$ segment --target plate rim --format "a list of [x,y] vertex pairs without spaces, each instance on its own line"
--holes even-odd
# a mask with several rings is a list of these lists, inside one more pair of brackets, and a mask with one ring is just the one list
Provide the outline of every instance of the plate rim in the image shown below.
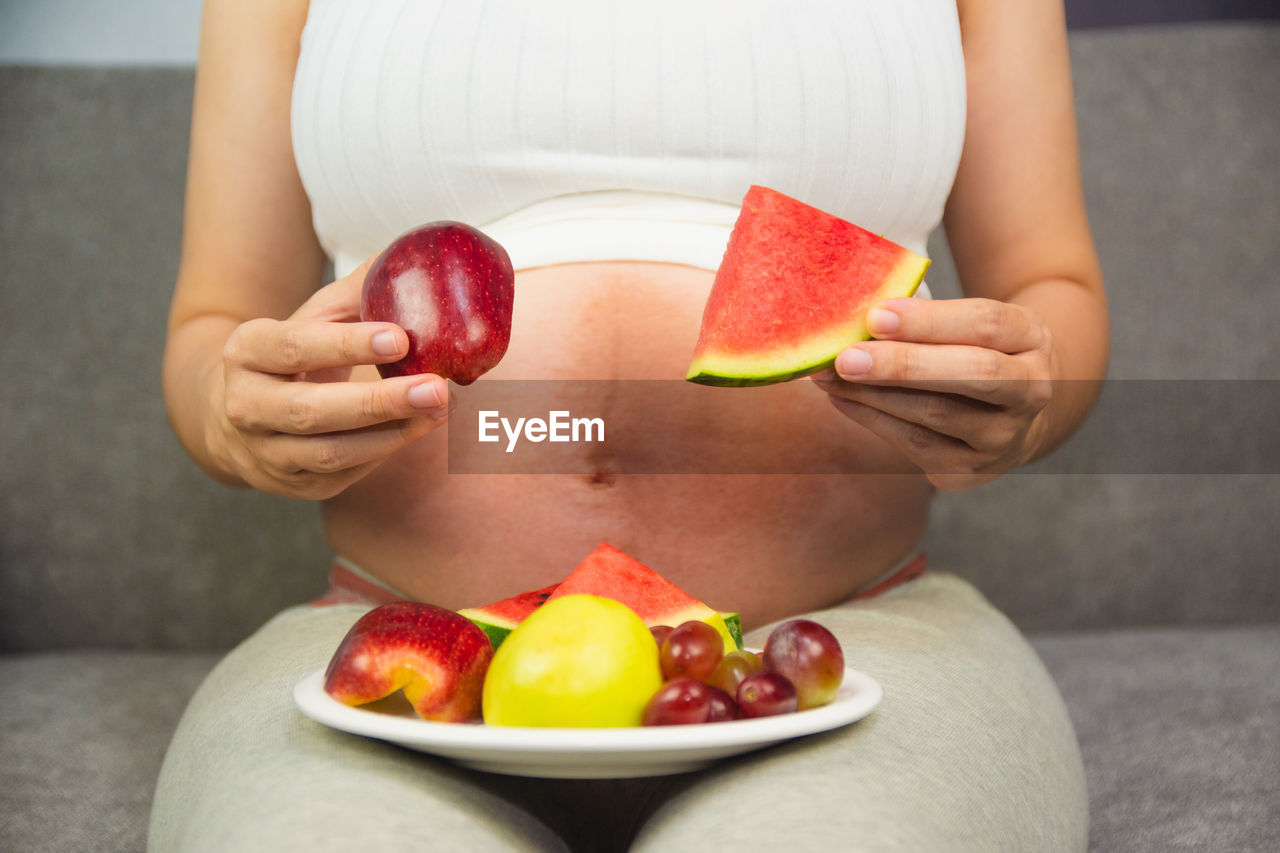
[[827,705],[794,713],[716,723],[650,727],[571,728],[487,726],[481,723],[436,722],[388,714],[338,702],[323,691],[324,666],[297,681],[292,691],[295,707],[306,716],[332,729],[412,746],[443,755],[439,748],[460,749],[499,754],[506,760],[549,754],[599,755],[642,754],[663,750],[689,752],[730,747],[751,748],[843,727],[867,716],[883,699],[883,687],[870,675],[848,666],[837,699]]

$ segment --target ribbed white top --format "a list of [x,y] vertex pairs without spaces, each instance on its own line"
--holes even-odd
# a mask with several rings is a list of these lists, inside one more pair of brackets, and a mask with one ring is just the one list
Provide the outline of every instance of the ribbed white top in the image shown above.
[[408,229],[431,220],[454,219],[477,225],[506,245],[517,268],[587,260],[659,260],[716,269],[742,196],[751,183],[769,186],[870,229],[923,254],[928,235],[938,223],[958,165],[964,130],[964,71],[955,3],[936,0],[385,0],[312,0],[293,90],[294,151],[320,239],[342,275]]

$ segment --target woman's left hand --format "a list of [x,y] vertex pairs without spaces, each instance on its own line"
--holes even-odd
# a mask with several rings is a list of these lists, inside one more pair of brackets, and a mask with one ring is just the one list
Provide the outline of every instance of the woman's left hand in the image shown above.
[[839,353],[834,368],[813,376],[838,410],[898,449],[940,489],[961,490],[987,482],[1030,460],[1044,431],[1043,414],[1053,394],[1054,356],[1049,329],[1033,311],[1019,305],[983,298],[932,300],[907,298],[884,301],[868,313],[868,327],[874,338]]

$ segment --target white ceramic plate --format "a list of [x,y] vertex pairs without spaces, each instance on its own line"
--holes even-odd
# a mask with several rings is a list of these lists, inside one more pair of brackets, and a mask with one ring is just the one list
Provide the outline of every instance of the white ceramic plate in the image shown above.
[[789,739],[838,728],[865,717],[880,701],[884,692],[874,678],[848,667],[841,688],[832,704],[796,713],[701,725],[599,729],[575,728],[529,728],[429,722],[416,717],[406,703],[403,714],[344,705],[323,692],[323,669],[308,676],[294,687],[294,702],[305,715],[334,729],[396,743],[408,748],[447,757],[474,769],[513,775],[558,778],[620,778],[672,774],[705,767],[717,759],[749,751]]

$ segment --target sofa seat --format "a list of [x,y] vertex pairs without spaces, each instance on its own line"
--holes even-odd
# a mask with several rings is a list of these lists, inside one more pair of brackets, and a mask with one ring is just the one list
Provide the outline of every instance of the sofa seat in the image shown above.
[[1061,688],[1081,744],[1090,792],[1093,849],[1097,851],[1280,851],[1280,625],[1221,628],[1130,629],[1033,637],[1033,642]]
[[169,741],[190,696],[221,655],[207,652],[118,652],[88,651],[0,655],[0,850],[32,853],[82,851],[143,851],[155,782]]
[[[1081,740],[1091,794],[1094,851],[1255,851],[1280,849],[1280,673],[1277,669],[1280,626],[1113,631],[1039,636],[1033,640],[1062,689]],[[138,851],[144,849],[148,810],[164,751],[187,700],[220,655],[208,653],[63,652],[0,656],[0,850],[47,851],[97,850]]]

